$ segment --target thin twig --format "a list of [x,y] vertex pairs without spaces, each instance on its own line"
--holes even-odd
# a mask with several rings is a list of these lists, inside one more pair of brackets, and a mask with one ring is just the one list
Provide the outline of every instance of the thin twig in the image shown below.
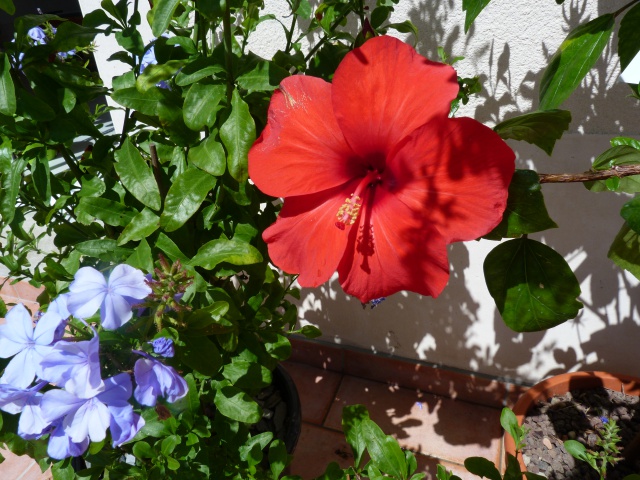
[[636,175],[640,175],[640,165],[619,165],[607,170],[597,171],[591,171],[575,174],[548,174],[540,173],[538,174],[540,183],[568,183],[587,182],[600,180],[604,180],[615,177],[620,178]]

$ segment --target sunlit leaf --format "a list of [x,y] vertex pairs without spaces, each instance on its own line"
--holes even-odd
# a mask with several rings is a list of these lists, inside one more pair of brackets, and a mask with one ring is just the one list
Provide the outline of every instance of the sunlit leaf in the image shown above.
[[633,274],[636,278],[640,279],[640,238],[638,233],[633,230],[625,223],[614,240],[608,252],[608,257],[617,265]]
[[613,14],[605,14],[585,24],[579,26],[570,33],[553,56],[541,79],[540,96],[540,110],[549,110],[558,108],[571,94],[579,85],[582,80],[598,59],[610,38],[615,21]]
[[506,208],[500,223],[495,229],[484,237],[495,240],[503,238],[513,238],[525,234],[542,231],[552,228],[557,228],[557,224],[549,217],[544,201],[538,175],[534,170],[516,170],[509,187],[509,194]]
[[226,91],[226,87],[222,85],[212,85],[195,83],[188,91],[185,100],[183,109],[184,121],[188,128],[196,131],[200,131],[206,126],[212,126],[215,121],[219,102],[224,98]]
[[198,209],[206,197],[208,193],[216,184],[216,178],[196,168],[189,168],[178,176],[174,181],[169,190],[165,199],[164,209],[160,218],[160,225],[168,232],[173,231],[181,227]]
[[466,13],[465,20],[465,28],[464,26],[465,33],[467,33],[471,25],[484,8],[489,4],[490,0],[463,0],[462,7]]
[[569,266],[562,256],[549,247],[539,242],[524,237],[508,241],[499,245],[490,252],[484,263],[484,273],[488,288],[505,323],[515,331],[538,331],[551,328],[577,316],[582,304],[576,299],[580,294],[580,286]]
[[571,112],[564,110],[549,110],[529,113],[506,120],[495,126],[494,129],[503,139],[511,139],[524,141],[537,146],[550,155],[551,155],[556,142],[569,127],[571,120]]
[[234,179],[240,183],[246,182],[248,176],[248,163],[247,156],[250,148],[255,140],[256,136],[255,124],[249,112],[249,107],[240,96],[237,90],[234,90],[232,100],[232,110],[229,117],[222,126],[220,130],[220,137],[228,153],[227,161],[229,172]]
[[120,149],[115,152],[115,157],[117,161],[114,166],[120,180],[126,189],[138,200],[146,206],[154,210],[159,210],[161,207],[161,200],[158,186],[151,168],[143,158],[139,151],[127,136]]
[[262,261],[262,256],[258,250],[247,242],[234,238],[230,240],[225,238],[221,238],[205,243],[199,250],[189,263],[194,266],[199,266],[209,270],[214,269],[219,263],[226,262],[235,265],[245,265],[257,263]]
[[11,66],[8,57],[5,53],[0,53],[0,114],[11,116],[16,112],[16,96],[14,84],[10,72]]
[[624,70],[629,64],[640,50],[640,28],[637,27],[640,25],[640,4],[637,4],[627,11],[621,21],[618,33],[618,52],[620,59],[620,69]]
[[180,0],[155,0],[151,11],[152,23],[151,21],[152,32],[155,37],[158,37],[167,30],[172,17],[177,7],[180,3]]

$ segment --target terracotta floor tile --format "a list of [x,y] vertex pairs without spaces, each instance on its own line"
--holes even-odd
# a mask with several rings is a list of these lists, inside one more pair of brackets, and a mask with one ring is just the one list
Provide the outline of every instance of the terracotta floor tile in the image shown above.
[[302,409],[302,417],[303,421],[321,426],[333,402],[334,398],[342,377],[340,374],[303,364],[288,361],[283,364],[288,373],[292,376],[299,393]]
[[343,406],[357,403],[364,404],[369,410],[371,417],[386,433],[393,434],[403,447],[431,456],[461,464],[468,456],[482,456],[494,462],[498,460],[501,435],[501,429],[499,421],[500,410],[484,406],[396,387],[392,387],[381,383],[345,376],[337,393],[336,398],[325,422],[326,427],[339,430],[341,425],[341,414]]
[[289,360],[295,362],[302,363],[324,369],[342,373],[343,369],[343,363],[344,349],[336,346],[329,345],[300,338],[293,337],[290,339],[292,346],[292,354]]
[[478,480],[478,477],[469,473],[462,465],[453,464],[433,457],[430,457],[416,453],[417,467],[416,473],[426,473],[425,480],[436,480],[437,466],[439,464],[443,465],[446,469],[459,477],[463,480]]
[[[14,285],[10,285],[10,281],[6,281],[0,290],[0,295],[14,298],[18,298],[18,295]],[[0,284],[4,281],[4,277],[0,277]]]
[[507,393],[505,385],[500,382],[451,370],[413,363],[407,360],[392,358],[380,355],[376,356],[363,352],[351,350],[345,350],[345,374],[396,385],[425,392],[446,396],[498,408],[502,407]]
[[353,458],[350,448],[346,442],[342,433],[333,431],[303,422],[300,438],[294,453],[294,458],[289,471],[291,475],[299,475],[305,480],[312,479],[324,473],[327,466],[332,462],[337,462],[343,469],[353,464]]
[[6,450],[1,450],[2,455],[5,457],[5,461],[0,465],[0,479],[5,480],[49,480],[53,478],[49,472],[42,473],[37,463],[29,457],[25,456],[17,456]]
[[21,300],[26,301],[30,301],[35,302],[38,296],[43,290],[43,288],[38,288],[34,287],[24,280],[13,285],[18,296]]

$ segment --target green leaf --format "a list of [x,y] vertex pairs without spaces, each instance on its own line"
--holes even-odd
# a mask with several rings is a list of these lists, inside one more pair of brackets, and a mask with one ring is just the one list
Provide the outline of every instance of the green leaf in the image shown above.
[[117,241],[117,245],[122,245],[130,241],[138,241],[146,238],[149,236],[159,228],[159,217],[154,212],[147,208],[145,208],[132,218],[129,224],[126,225]]
[[151,446],[147,442],[143,441],[137,441],[133,446],[132,451],[133,455],[140,459],[151,458],[155,458],[155,454]]
[[188,162],[213,176],[221,176],[225,173],[227,160],[225,152],[221,144],[211,135],[200,142],[200,144],[189,149],[188,156]]
[[[75,211],[78,216],[83,218],[82,223],[89,224],[93,218],[103,221],[106,224],[114,226],[126,226],[130,224],[135,215],[134,211],[122,204],[102,197],[82,197]],[[83,220],[88,218],[88,223]]]
[[71,21],[67,21],[60,24],[57,29],[55,36],[51,41],[51,45],[58,51],[66,52],[79,47],[87,47],[91,45],[97,35],[104,32],[104,30],[83,26]]
[[559,325],[565,321],[576,317],[582,305],[576,298],[580,295],[580,286],[575,276],[562,256],[549,247],[539,242],[526,238],[520,238],[500,244],[486,257],[484,264],[485,279],[490,293],[507,326],[518,332],[540,331]]
[[132,253],[132,250],[127,248],[117,247],[116,240],[110,239],[96,239],[79,243],[75,245],[76,250],[83,254],[91,257],[103,259],[106,261],[112,261],[116,262],[126,257]]
[[605,14],[585,24],[579,26],[570,33],[553,56],[541,79],[540,96],[540,110],[549,110],[557,108],[569,97],[598,59],[610,38],[615,21],[613,14]]
[[160,232],[157,239],[156,243],[156,247],[163,251],[167,255],[171,261],[180,260],[183,264],[188,263],[189,259],[169,237],[164,233]]
[[14,15],[15,13],[15,6],[13,2],[13,0],[0,0],[0,9],[4,11],[10,15]]
[[[524,472],[524,475],[527,480],[547,480],[547,477],[528,472]],[[626,478],[622,480],[629,480],[628,477],[624,477]],[[634,480],[640,480],[640,476],[639,475],[637,479]],[[635,479],[630,479],[633,480]]]
[[519,424],[516,416],[512,410],[507,407],[504,407],[501,413],[500,419],[500,423],[503,429],[514,439],[516,444],[519,444],[522,439],[522,435],[521,434],[522,430]]
[[214,399],[214,403],[220,412],[227,417],[240,422],[253,424],[258,422],[262,417],[262,410],[258,404],[247,394],[238,388],[231,386],[225,386],[216,392]]
[[321,330],[317,327],[313,325],[304,325],[301,330],[300,333],[306,337],[311,339],[320,337],[322,334]]
[[75,480],[75,472],[72,466],[69,458],[53,463],[51,467],[52,475],[54,480]]
[[[617,166],[636,165],[640,164],[640,151],[637,147],[637,143],[623,137],[618,137],[610,141],[614,146],[604,152],[595,159],[591,169],[594,171],[599,171],[611,169]],[[589,182],[585,182],[585,186],[588,190],[596,192],[605,191],[612,191],[628,193],[636,193],[640,192],[640,174],[620,178],[614,177],[604,180]]]
[[640,25],[640,4],[633,6],[622,18],[618,32],[618,52],[620,59],[620,69],[624,70],[629,64],[640,50],[640,30],[637,25]]
[[289,72],[281,67],[272,62],[264,61],[259,61],[252,70],[242,75],[237,78],[237,84],[242,88],[246,90],[248,94],[258,91],[270,92],[276,89],[283,79],[289,76]]
[[4,53],[0,53],[0,114],[11,116],[15,114],[17,104],[14,84],[10,73],[11,67],[8,56]]
[[271,371],[264,366],[257,363],[240,360],[235,360],[231,363],[225,365],[223,371],[223,376],[238,388],[247,389],[260,388],[264,388],[270,385],[272,378]]
[[574,458],[585,461],[588,461],[588,457],[586,448],[583,444],[578,441],[574,440],[566,440],[564,443],[564,447],[570,455],[571,454]]
[[[3,169],[1,178],[2,186],[0,201],[0,215],[5,223],[11,223],[14,217],[17,203],[17,199],[22,181],[22,176],[28,162],[25,158],[20,158],[12,159],[11,154],[10,143],[4,142],[0,148],[0,157],[3,157]],[[8,154],[8,159],[4,156]],[[8,163],[9,168],[5,168]]]
[[229,309],[229,304],[225,301],[215,301],[204,308],[196,310],[186,315],[185,320],[190,329],[202,329],[207,327],[213,323],[219,322]]
[[200,247],[197,253],[188,264],[202,267],[208,270],[215,268],[219,263],[226,262],[235,265],[247,265],[262,262],[262,256],[256,248],[246,242],[236,238],[229,240],[222,238],[213,240]]
[[362,427],[362,422],[370,417],[366,408],[362,405],[351,405],[343,407],[342,416],[342,426],[345,437],[353,452],[354,458],[354,464],[356,468],[359,468],[362,458],[366,448],[366,444]]
[[640,233],[640,196],[633,199],[625,204],[622,208],[620,214],[625,220],[628,226],[637,233]]
[[522,235],[546,230],[552,228],[557,228],[557,224],[548,216],[542,193],[538,175],[534,170],[516,170],[509,186],[509,194],[504,214],[500,224],[484,238],[496,240],[503,238],[513,238]]
[[360,428],[373,464],[385,473],[399,479],[407,479],[407,466],[405,457],[398,443],[393,437],[385,435],[378,425],[374,423],[371,419],[367,418],[362,420]]
[[471,25],[484,8],[489,4],[490,0],[464,0],[462,5],[463,11],[466,11],[465,22],[465,28],[464,26],[465,33],[467,33]]
[[608,258],[612,260],[615,264],[624,269],[627,270],[637,278],[640,279],[640,238],[638,233],[633,230],[625,223],[614,240],[608,252]]
[[152,116],[158,116],[158,104],[165,99],[165,93],[159,87],[153,87],[143,92],[139,91],[136,87],[128,87],[119,90],[115,90],[111,96],[114,101],[123,106],[139,112],[145,115]]
[[502,480],[500,473],[493,462],[482,457],[470,457],[464,460],[464,466],[469,472],[482,478],[487,478],[490,480]]
[[273,475],[273,478],[278,479],[280,475],[284,470],[289,462],[289,455],[287,454],[286,445],[282,440],[277,439],[272,442],[269,449],[268,456],[271,471]]
[[240,455],[241,460],[248,462],[251,466],[259,464],[262,460],[263,456],[262,450],[271,442],[274,433],[267,431],[249,438],[238,450]]
[[175,11],[181,0],[156,0],[150,13],[152,18],[151,24],[152,32],[155,37],[160,37],[167,29]]
[[502,139],[511,139],[523,141],[536,145],[551,156],[556,141],[562,137],[564,131],[568,130],[571,119],[571,112],[564,110],[549,110],[547,111],[538,111],[518,116],[504,121],[494,127],[494,131],[500,135]]
[[220,101],[225,97],[226,89],[225,85],[213,85],[196,83],[189,88],[185,100],[183,109],[184,121],[188,128],[196,131],[200,131],[206,126],[210,127],[214,124]]
[[149,65],[140,76],[136,79],[136,87],[140,92],[145,92],[155,86],[162,81],[167,80],[174,76],[177,71],[184,65],[185,61],[183,60],[170,60],[165,63]]
[[127,136],[120,149],[115,152],[115,156],[116,162],[114,166],[120,180],[126,189],[138,200],[146,206],[154,210],[160,210],[161,206],[161,200],[158,186],[151,168],[143,158],[139,151]]
[[201,58],[196,59],[184,67],[176,76],[175,81],[178,86],[187,86],[199,81],[204,78],[210,77],[217,73],[223,72],[225,70],[216,61],[216,59],[212,57]]
[[182,226],[197,211],[211,189],[213,189],[216,183],[216,177],[210,175],[196,168],[189,168],[178,176],[174,181],[167,194],[163,211],[160,218],[160,225],[168,232],[176,230]]
[[[203,375],[212,377],[217,374],[222,363],[222,359],[216,345],[205,336],[191,336],[181,335],[181,340],[185,341],[185,346],[179,350],[183,362],[187,365]],[[206,356],[202,352],[207,352]]]
[[234,90],[232,100],[232,109],[231,114],[222,126],[220,130],[220,137],[228,153],[228,168],[231,175],[237,182],[242,183],[246,181],[248,177],[248,163],[247,156],[250,148],[255,140],[256,136],[255,124],[249,112],[249,107],[240,96],[237,90]]
[[154,268],[153,263],[153,258],[151,248],[147,240],[143,238],[130,256],[126,259],[126,263],[131,266],[146,272],[152,272]]

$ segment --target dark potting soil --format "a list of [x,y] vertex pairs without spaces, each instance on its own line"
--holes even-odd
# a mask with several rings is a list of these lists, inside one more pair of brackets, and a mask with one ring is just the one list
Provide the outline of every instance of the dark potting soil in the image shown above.
[[521,452],[528,472],[544,475],[550,480],[599,480],[599,474],[585,462],[575,459],[563,448],[563,441],[570,439],[578,440],[590,450],[599,452],[600,448],[595,443],[599,437],[598,432],[603,426],[602,417],[615,420],[620,429],[618,434],[621,438],[621,456],[627,454],[627,458],[607,468],[607,480],[621,480],[627,475],[640,472],[640,448],[630,444],[640,431],[640,406],[639,397],[627,395],[604,388],[572,391],[562,396],[556,396],[545,402],[541,402],[526,415],[523,425],[529,429],[525,439],[526,445]]

